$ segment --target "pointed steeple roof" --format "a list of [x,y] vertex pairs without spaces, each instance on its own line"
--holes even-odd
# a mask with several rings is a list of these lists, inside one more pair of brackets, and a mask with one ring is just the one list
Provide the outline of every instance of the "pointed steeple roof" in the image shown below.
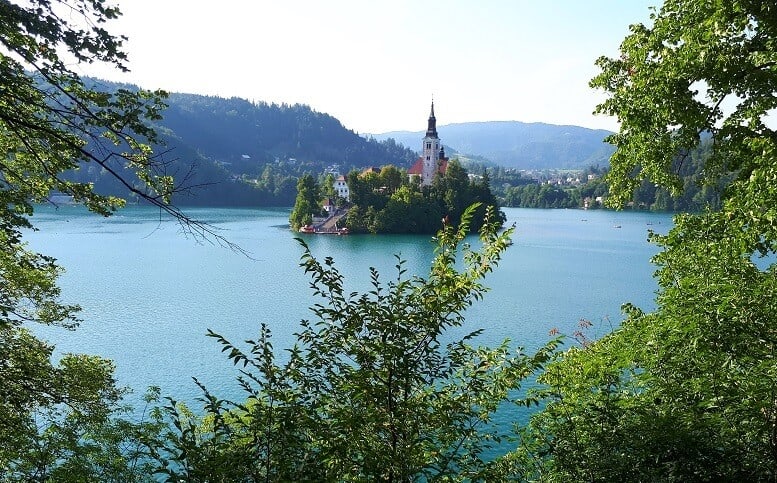
[[426,137],[432,138],[436,139],[438,136],[436,128],[436,119],[434,113],[434,103],[432,99],[430,115],[428,121],[428,128],[426,133]]

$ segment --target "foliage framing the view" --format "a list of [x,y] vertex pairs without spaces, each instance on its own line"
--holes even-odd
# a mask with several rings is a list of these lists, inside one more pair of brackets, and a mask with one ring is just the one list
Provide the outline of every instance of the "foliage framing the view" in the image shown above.
[[[343,278],[331,258],[316,260],[305,245],[301,265],[311,277],[311,289],[321,301],[311,308],[314,318],[304,322],[286,362],[277,363],[268,328],[263,325],[257,341],[247,341],[249,349],[244,351],[215,333],[226,354],[240,369],[239,381],[248,398],[241,402],[223,401],[204,388],[205,414],[201,419],[173,401],[168,407],[173,429],[166,435],[164,448],[157,448],[157,458],[170,481],[328,481],[497,480],[504,477],[499,459],[489,460],[487,453],[507,431],[495,425],[491,417],[502,403],[531,404],[531,399],[516,398],[513,391],[548,360],[557,341],[553,341],[530,356],[510,348],[507,342],[493,349],[473,347],[470,341],[481,332],[476,331],[458,340],[447,341],[447,330],[464,325],[464,311],[486,293],[480,280],[494,268],[508,245],[511,229],[501,233],[492,208],[480,232],[481,249],[473,250],[464,242],[475,206],[465,211],[460,228],[448,225],[438,234],[437,251],[428,278],[407,277],[402,260],[398,258],[396,279],[387,284],[371,269],[372,289],[366,293],[346,293]],[[464,267],[458,271],[455,266],[463,257]]]
[[[21,326],[29,322],[75,326],[77,307],[60,304],[55,260],[28,251],[20,238],[36,201],[43,201],[54,188],[106,215],[122,201],[94,193],[88,184],[71,183],[59,175],[84,161],[110,170],[128,165],[146,185],[127,184],[143,198],[165,209],[173,184],[143,142],[125,132],[154,139],[143,120],[157,116],[158,95],[122,91],[111,96],[88,89],[58,57],[61,46],[80,62],[107,61],[123,67],[122,43],[100,27],[119,13],[99,0],[68,2],[29,1],[22,6],[2,0],[0,4],[0,143],[5,151],[0,167],[0,421],[0,478],[4,480],[121,481],[150,479],[153,462],[161,475],[199,480],[300,479],[524,479],[554,481],[774,481],[777,477],[777,321],[777,289],[773,259],[777,246],[777,135],[765,120],[777,103],[777,16],[772,2],[669,0],[653,18],[653,26],[634,26],[617,59],[599,59],[602,72],[592,83],[611,94],[599,111],[618,116],[623,128],[611,138],[617,147],[609,177],[613,203],[626,203],[645,180],[675,191],[681,190],[677,170],[707,132],[713,141],[703,172],[712,186],[726,178],[721,210],[679,216],[670,234],[653,238],[664,249],[656,258],[659,289],[656,309],[649,313],[626,305],[627,321],[608,337],[567,350],[540,378],[547,404],[521,433],[521,444],[512,454],[487,462],[483,453],[499,437],[488,423],[496,405],[547,359],[553,342],[533,357],[511,354],[505,345],[492,350],[468,347],[468,339],[448,344],[434,336],[462,323],[463,309],[482,295],[481,277],[496,263],[508,241],[486,222],[483,250],[465,253],[465,271],[455,271],[457,248],[466,234],[467,217],[458,229],[446,226],[429,279],[405,279],[399,262],[397,279],[385,286],[374,273],[371,293],[349,296],[331,259],[319,263],[307,251],[302,260],[321,299],[285,363],[277,363],[266,327],[246,352],[217,336],[232,360],[242,365],[241,382],[248,395],[246,402],[227,403],[205,391],[207,415],[201,420],[170,401],[171,426],[164,430],[158,417],[137,425],[115,418],[121,393],[114,385],[111,363],[97,357],[73,355],[51,364],[52,349]],[[86,17],[85,31],[63,20]]]
[[[176,187],[148,146],[157,138],[147,123],[157,119],[163,104],[164,92],[118,90],[112,93],[103,93],[84,83],[68,64],[102,62],[126,71],[126,55],[121,51],[123,38],[111,36],[103,26],[120,14],[118,9],[100,0],[58,1],[34,0],[17,3],[1,0],[0,5],[0,157],[0,382],[0,480],[129,481],[146,467],[136,462],[133,450],[122,451],[123,446],[139,448],[125,420],[110,418],[119,414],[122,391],[115,387],[112,362],[95,356],[68,354],[55,364],[51,360],[53,347],[35,337],[25,325],[37,323],[73,328],[78,324],[78,306],[61,304],[56,279],[60,271],[53,258],[29,251],[22,239],[22,230],[33,228],[28,217],[33,214],[34,203],[47,202],[52,191],[65,194],[96,212],[106,216],[124,203],[121,199],[96,193],[91,184],[68,181],[66,174],[83,164],[95,164],[121,181],[128,191],[178,218],[195,233],[205,234],[209,228],[190,221],[168,203]],[[140,182],[129,181],[126,169]]]
[[659,289],[656,309],[648,314],[627,304],[624,325],[600,341],[570,350],[541,377],[550,403],[533,419],[520,453],[537,465],[529,477],[552,481],[772,481],[777,479],[777,288],[773,258],[758,261],[759,255],[774,255],[777,242],[777,132],[768,126],[767,116],[777,105],[777,8],[773,2],[730,0],[711,2],[669,0],[652,16],[653,26],[635,25],[621,46],[620,58],[601,58],[597,62],[602,71],[591,83],[610,95],[597,111],[618,117],[621,131],[609,138],[616,146],[609,175],[610,202],[617,206],[626,203],[644,180],[679,194],[682,188],[677,170],[705,136],[711,137],[710,152],[703,171],[708,185],[725,184],[720,210],[675,217],[675,227],[666,236],[650,236],[663,250],[655,259]]

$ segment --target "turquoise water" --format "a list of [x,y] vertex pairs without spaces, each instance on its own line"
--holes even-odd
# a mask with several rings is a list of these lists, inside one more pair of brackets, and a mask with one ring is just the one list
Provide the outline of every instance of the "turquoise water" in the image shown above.
[[[308,307],[315,302],[298,262],[303,250],[287,227],[288,209],[190,209],[187,214],[217,226],[224,236],[250,253],[252,259],[222,247],[186,238],[176,223],[150,208],[131,207],[106,220],[76,207],[42,208],[32,218],[39,231],[26,234],[32,248],[57,258],[66,271],[61,280],[63,302],[81,304],[83,323],[76,331],[36,327],[37,332],[57,345],[58,353],[75,352],[99,354],[116,361],[118,382],[136,390],[131,402],[150,385],[161,386],[163,394],[190,401],[200,394],[190,377],[195,376],[221,397],[237,396],[236,372],[213,339],[204,336],[209,328],[236,342],[256,337],[261,321],[271,326],[278,354],[291,345],[300,320],[309,316]],[[509,223],[518,225],[513,243],[495,272],[485,282],[492,290],[468,312],[468,323],[450,337],[484,328],[480,343],[491,346],[506,338],[529,349],[544,344],[552,327],[572,333],[581,317],[593,322],[592,334],[602,334],[621,321],[620,306],[627,301],[650,310],[656,288],[649,259],[657,250],[646,242],[648,228],[664,233],[671,225],[671,216],[662,214],[566,210],[505,209]],[[406,258],[408,273],[426,276],[434,250],[429,236],[352,236],[309,236],[305,239],[316,257],[332,256],[345,277],[347,290],[368,290],[369,266],[375,266],[387,281],[396,275],[394,253]]]

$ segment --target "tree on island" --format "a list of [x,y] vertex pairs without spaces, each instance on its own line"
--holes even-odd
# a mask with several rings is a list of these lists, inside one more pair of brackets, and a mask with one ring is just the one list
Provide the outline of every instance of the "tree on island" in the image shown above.
[[320,202],[320,189],[315,179],[311,174],[307,173],[298,179],[297,188],[297,197],[289,219],[290,225],[293,230],[297,230],[303,226],[311,224],[314,216],[319,216],[321,211]]
[[746,1],[699,2],[694,0],[668,0],[652,17],[652,26],[633,25],[618,58],[599,58],[600,73],[591,83],[610,94],[597,111],[618,117],[622,128],[608,139],[617,146],[608,177],[611,203],[616,207],[628,202],[644,180],[676,194],[682,190],[679,168],[707,134],[712,140],[703,166],[708,186],[726,181],[720,210],[675,216],[675,226],[666,236],[650,235],[663,250],[655,258],[659,288],[654,311],[647,312],[626,304],[627,318],[620,328],[600,340],[571,349],[539,379],[547,386],[548,406],[531,421],[531,432],[525,433],[522,470],[536,469],[523,478],[551,481],[775,481],[777,475],[777,285],[774,257],[777,245],[777,132],[766,120],[777,104],[777,11],[773,2]]
[[445,175],[436,175],[431,186],[421,186],[417,180],[411,182],[404,171],[392,166],[385,167],[378,173],[362,174],[354,170],[347,176],[351,203],[346,219],[346,225],[352,233],[403,233],[434,234],[444,223],[458,225],[465,209],[472,204],[480,205],[470,224],[471,232],[477,232],[488,207],[494,208],[497,222],[504,223],[504,215],[498,208],[498,203],[490,188],[488,176],[470,180],[467,172],[456,159],[449,161]]

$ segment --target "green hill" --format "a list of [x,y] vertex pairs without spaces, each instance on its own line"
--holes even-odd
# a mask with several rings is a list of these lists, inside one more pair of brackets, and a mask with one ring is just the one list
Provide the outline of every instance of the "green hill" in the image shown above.
[[322,165],[339,164],[345,168],[375,165],[409,163],[414,157],[412,152],[392,142],[380,142],[362,137],[342,125],[339,120],[327,114],[318,112],[306,105],[270,104],[264,102],[254,103],[238,98],[224,98],[187,94],[171,94],[161,125],[170,130],[172,135],[183,143],[196,148],[204,156],[219,162],[230,164],[229,170],[238,173],[259,173],[264,164],[280,160],[292,159],[301,164]]
[[[166,172],[175,176],[178,181],[193,188],[177,196],[173,202],[182,205],[234,206],[292,206],[296,193],[296,180],[304,172],[319,174],[328,166],[336,164],[341,172],[346,173],[352,169],[389,164],[408,166],[415,157],[414,152],[392,141],[379,141],[373,138],[365,138],[346,128],[335,118],[305,105],[254,103],[243,99],[172,93],[167,102],[169,106],[155,126],[164,144],[154,147],[163,161]],[[79,180],[93,182],[100,193],[128,196],[127,190],[104,170],[87,164],[70,176]],[[102,90],[134,87],[101,81],[94,81]],[[122,170],[118,162],[114,169]]]
[[[166,171],[191,189],[175,197],[174,202],[181,205],[226,206],[290,206],[294,203],[297,179],[304,173],[319,174],[333,164],[342,173],[370,166],[392,165],[407,168],[415,158],[424,132],[396,132],[364,137],[344,127],[336,118],[301,104],[276,104],[249,101],[244,99],[173,93],[161,120],[155,126],[164,144],[155,148],[164,162]],[[606,166],[613,148],[602,141],[609,132],[578,127],[514,122],[483,122],[446,125],[439,128],[442,140],[450,147],[449,155],[475,159],[482,163],[489,161],[505,167],[542,169],[547,168],[579,168],[595,165]],[[128,196],[127,190],[105,171],[94,166],[86,165],[71,177],[92,182],[100,193]],[[104,90],[135,87],[94,80],[94,84]],[[122,170],[118,162],[114,169]]]

